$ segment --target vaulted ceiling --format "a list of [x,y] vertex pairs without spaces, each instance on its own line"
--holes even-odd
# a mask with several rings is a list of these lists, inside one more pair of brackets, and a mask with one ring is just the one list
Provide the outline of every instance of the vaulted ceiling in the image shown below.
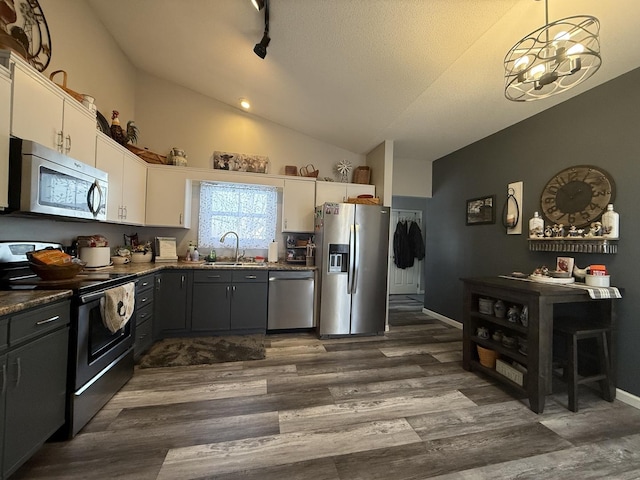
[[252,114],[361,155],[385,140],[394,140],[395,157],[432,161],[635,68],[640,66],[640,53],[635,36],[640,16],[640,2],[629,0],[548,0],[550,21],[573,15],[593,15],[601,21],[602,68],[585,83],[563,94],[536,102],[516,103],[504,99],[504,55],[520,38],[545,24],[545,1],[527,0],[270,0],[270,43],[264,60],[253,54],[253,46],[260,41],[264,28],[264,13],[256,11],[249,0],[87,0],[132,63],[140,69],[236,107],[240,97],[250,98]]

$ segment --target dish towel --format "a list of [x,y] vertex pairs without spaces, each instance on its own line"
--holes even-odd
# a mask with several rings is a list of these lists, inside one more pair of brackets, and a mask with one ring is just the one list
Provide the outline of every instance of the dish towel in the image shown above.
[[107,290],[104,295],[100,300],[100,306],[103,324],[108,329],[113,333],[115,333],[126,325],[133,313],[135,305],[135,284],[131,282],[124,285]]
[[[622,298],[622,295],[617,287],[596,287],[578,283],[571,283],[569,284],[559,284],[555,286],[559,286],[587,290],[587,291],[591,299],[601,299]],[[502,278],[514,279],[526,281],[533,281],[527,278],[523,278],[506,275],[498,275]]]
[[588,291],[590,298],[595,299],[603,299],[618,298],[622,298],[622,295],[617,287],[601,287],[589,286],[582,284],[573,283],[573,284],[564,285],[568,287],[584,289]]

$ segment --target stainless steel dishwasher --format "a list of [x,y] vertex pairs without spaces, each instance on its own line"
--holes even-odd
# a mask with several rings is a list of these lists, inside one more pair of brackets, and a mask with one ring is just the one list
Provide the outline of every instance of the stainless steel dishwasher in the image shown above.
[[315,327],[314,297],[315,275],[313,271],[270,271],[269,276],[268,303],[268,330],[288,329],[311,328]]

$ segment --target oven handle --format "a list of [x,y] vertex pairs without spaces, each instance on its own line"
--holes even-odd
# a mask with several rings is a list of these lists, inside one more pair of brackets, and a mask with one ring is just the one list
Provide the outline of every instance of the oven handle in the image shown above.
[[104,291],[100,291],[102,292],[96,292],[83,295],[79,296],[79,300],[81,304],[86,304],[96,300],[98,300],[104,296]]

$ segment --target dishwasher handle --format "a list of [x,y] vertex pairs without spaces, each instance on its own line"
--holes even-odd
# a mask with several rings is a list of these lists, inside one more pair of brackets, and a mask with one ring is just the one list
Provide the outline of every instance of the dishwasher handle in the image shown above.
[[313,271],[290,271],[288,272],[271,272],[269,275],[269,282],[277,281],[300,280],[314,280],[315,276]]

